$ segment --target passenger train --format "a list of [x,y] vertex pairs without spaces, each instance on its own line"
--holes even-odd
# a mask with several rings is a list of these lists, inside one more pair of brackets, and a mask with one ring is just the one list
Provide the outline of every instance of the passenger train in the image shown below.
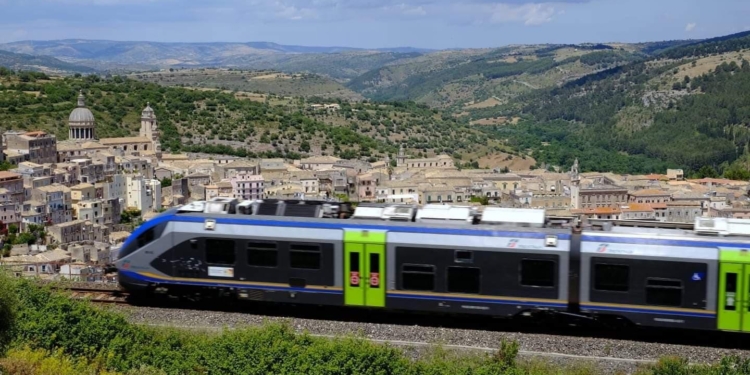
[[486,207],[480,214],[470,207],[443,206],[361,205],[355,209],[345,203],[301,201],[239,201],[225,197],[174,208],[139,226],[125,242],[115,263],[121,287],[133,294],[163,293],[176,296],[207,297],[228,297],[243,300],[296,304],[344,306],[432,313],[478,314],[495,317],[538,316],[571,317],[593,321],[614,321],[641,326],[750,332],[750,220],[699,218],[688,228],[629,227],[620,225],[559,225],[545,218],[544,210]]

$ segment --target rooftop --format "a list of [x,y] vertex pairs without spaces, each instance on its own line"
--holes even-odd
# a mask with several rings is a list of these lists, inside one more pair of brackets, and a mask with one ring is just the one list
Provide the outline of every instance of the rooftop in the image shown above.
[[118,138],[103,138],[98,141],[103,145],[115,145],[135,143],[149,143],[152,141],[145,137],[120,137]]

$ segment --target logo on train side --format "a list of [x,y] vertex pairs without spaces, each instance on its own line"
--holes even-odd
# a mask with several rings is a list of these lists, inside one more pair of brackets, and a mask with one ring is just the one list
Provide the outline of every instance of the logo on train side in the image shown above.
[[608,244],[600,244],[597,250],[597,252],[601,253],[606,252]]
[[511,240],[510,240],[507,246],[509,248],[515,248],[517,246],[518,242],[518,240],[517,239],[513,239]]

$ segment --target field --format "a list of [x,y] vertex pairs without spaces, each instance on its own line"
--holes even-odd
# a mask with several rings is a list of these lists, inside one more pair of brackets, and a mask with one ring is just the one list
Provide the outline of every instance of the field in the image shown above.
[[537,163],[534,159],[528,156],[522,157],[501,152],[481,157],[478,159],[479,167],[481,168],[496,169],[494,168],[500,169],[507,168],[511,171],[525,171],[530,169]]
[[500,125],[509,124],[513,125],[517,124],[521,117],[514,117],[510,118],[503,116],[499,116],[497,117],[489,118],[485,118],[477,120],[471,121],[471,125],[489,126],[490,125]]
[[156,72],[147,72],[130,74],[129,77],[135,79],[167,86],[214,88],[236,92],[265,93],[283,96],[291,96],[333,98],[340,98],[344,100],[362,100],[362,96],[348,89],[331,79],[313,74],[290,74],[272,71],[255,71],[220,69],[173,69]]

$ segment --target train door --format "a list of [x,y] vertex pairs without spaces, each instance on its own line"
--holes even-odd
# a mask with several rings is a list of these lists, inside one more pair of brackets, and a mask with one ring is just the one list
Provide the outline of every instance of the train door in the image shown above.
[[720,274],[718,300],[718,328],[721,330],[750,332],[750,264],[732,263],[721,263],[720,268]]
[[344,282],[345,304],[355,306],[384,307],[386,290],[385,283],[385,232],[346,230],[344,237]]

